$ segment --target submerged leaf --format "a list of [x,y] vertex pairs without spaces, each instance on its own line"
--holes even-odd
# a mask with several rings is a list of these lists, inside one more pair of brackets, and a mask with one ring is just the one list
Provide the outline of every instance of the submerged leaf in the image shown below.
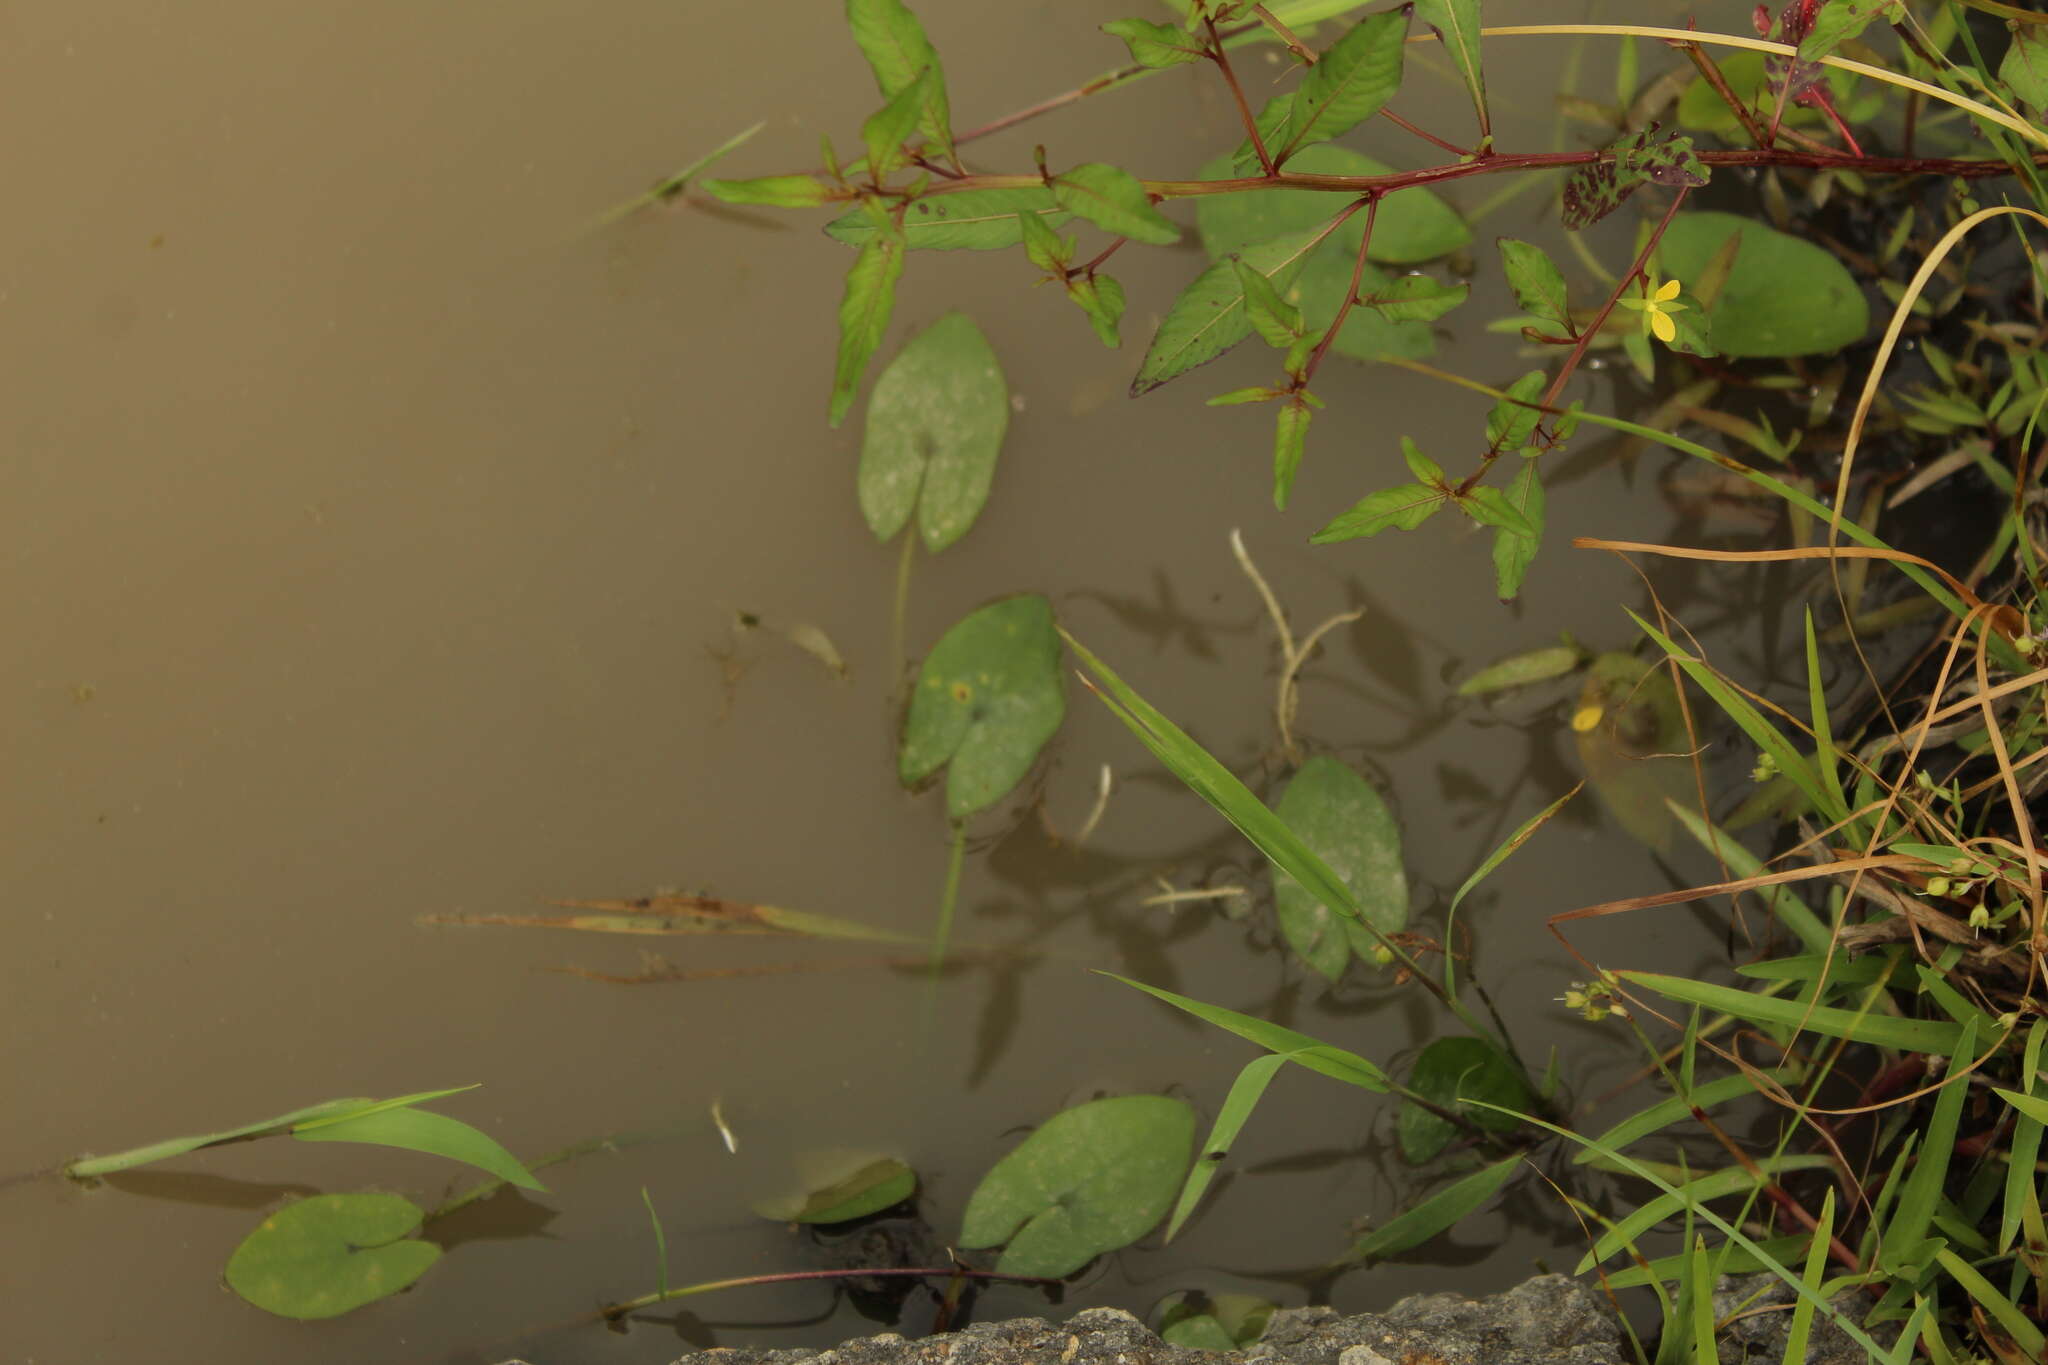
[[1560,677],[1574,670],[1582,658],[1582,651],[1571,645],[1558,645],[1531,650],[1502,659],[1474,674],[1455,690],[1461,696],[1481,695]]
[[841,1223],[864,1217],[903,1202],[916,1192],[917,1175],[907,1164],[893,1157],[843,1148],[801,1153],[798,1157],[798,1185],[794,1191],[757,1201],[752,1207],[761,1216],[779,1221],[814,1224]]
[[404,1198],[392,1194],[358,1193],[318,1196],[291,1203],[267,1218],[238,1245],[224,1269],[228,1285],[249,1303],[274,1315],[301,1320],[331,1318],[401,1291],[418,1279],[442,1255],[439,1246],[406,1237],[425,1219],[421,1210]]
[[[1408,922],[1409,900],[1397,822],[1376,787],[1345,764],[1322,754],[1306,761],[1291,780],[1273,811],[1350,889],[1364,915],[1385,934],[1401,932]],[[1296,955],[1331,982],[1340,978],[1354,951],[1369,954],[1377,942],[1371,934],[1332,910],[1294,878],[1274,867],[1272,874],[1275,904],[1282,931]]]
[[1170,1206],[1192,1155],[1195,1116],[1186,1102],[1163,1096],[1140,1095],[1096,1100],[1056,1114],[990,1170],[971,1196],[963,1217],[961,1245],[974,1249],[1008,1243],[996,1267],[1002,1273],[1054,1277],[1072,1274],[1100,1254],[1131,1244],[1157,1224]]
[[[1478,1126],[1492,1132],[1512,1131],[1519,1123],[1514,1117],[1490,1109],[1461,1104],[1461,1100],[1474,1100],[1526,1112],[1536,1100],[1519,1068],[1493,1044],[1479,1037],[1455,1036],[1438,1039],[1427,1046],[1417,1058],[1408,1081],[1412,1090],[1443,1108],[1458,1112]],[[1411,1163],[1420,1164],[1437,1156],[1458,1132],[1457,1124],[1413,1103],[1403,1103],[1398,1120],[1398,1135],[1403,1154]]]
[[934,554],[952,544],[970,528],[987,499],[1010,414],[1008,388],[993,348],[971,318],[950,312],[908,342],[878,377],[869,399],[858,477],[859,504],[878,541],[893,539],[915,510],[924,546]]
[[1668,850],[1674,823],[1665,798],[1683,801],[1693,793],[1693,783],[1684,753],[1690,748],[1674,685],[1663,664],[1616,651],[1593,659],[1571,723],[1584,771],[1611,817],[1632,836],[1661,853]]
[[908,943],[924,940],[833,916],[695,895],[667,894],[624,899],[555,901],[551,903],[585,913],[562,916],[530,916],[462,913],[422,916],[421,924],[524,927],[638,935],[759,934]]
[[1392,1256],[1423,1243],[1444,1232],[1486,1203],[1516,1171],[1523,1158],[1511,1155],[1457,1181],[1356,1240],[1347,1260],[1370,1260]]
[[948,764],[947,805],[949,818],[959,821],[999,801],[1024,777],[1064,716],[1064,702],[1059,675],[1059,645],[1049,601],[1029,593],[1001,600],[970,613],[945,634],[927,657],[911,699],[899,756],[899,775],[906,787],[922,783]]
[[1272,1301],[1246,1294],[1185,1292],[1170,1295],[1158,1305],[1158,1335],[1170,1345],[1193,1350],[1242,1351],[1253,1345],[1263,1335],[1277,1306]]

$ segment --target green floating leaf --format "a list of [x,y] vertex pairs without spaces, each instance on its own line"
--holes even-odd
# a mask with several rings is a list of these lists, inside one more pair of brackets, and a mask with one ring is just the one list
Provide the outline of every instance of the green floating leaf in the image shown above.
[[1480,0],[1415,0],[1415,16],[1435,32],[1472,97],[1482,135],[1486,135],[1490,127],[1481,62],[1480,30],[1481,26]]
[[1497,240],[1506,276],[1519,305],[1526,313],[1554,324],[1562,329],[1570,330],[1566,285],[1561,272],[1541,248],[1517,239],[1502,237]]
[[1673,680],[1663,663],[1615,651],[1593,659],[1571,723],[1582,768],[1612,819],[1637,840],[1662,853],[1668,851],[1674,824],[1666,799],[1682,802],[1694,792],[1689,762],[1680,757],[1691,749]]
[[1502,659],[1474,674],[1456,689],[1456,694],[1462,696],[1482,695],[1561,677],[1577,668],[1583,657],[1582,651],[1571,645],[1558,645],[1531,650]]
[[1505,603],[1517,596],[1528,570],[1540,548],[1545,522],[1546,494],[1541,482],[1538,461],[1524,460],[1504,495],[1505,502],[1531,530],[1527,533],[1504,524],[1497,529],[1492,552],[1496,571],[1497,596]]
[[296,1124],[333,1116],[355,1114],[381,1102],[357,1097],[331,1100],[230,1129],[169,1139],[105,1156],[80,1157],[63,1167],[65,1174],[73,1179],[87,1180],[180,1156],[203,1148],[249,1138],[283,1135]]
[[1114,21],[1101,26],[1103,31],[1120,38],[1126,43],[1133,61],[1148,68],[1160,69],[1199,60],[1205,55],[1199,40],[1180,28],[1134,18]]
[[846,0],[846,17],[853,36],[868,61],[882,96],[892,99],[928,71],[931,77],[919,122],[936,150],[946,157],[954,155],[949,123],[949,106],[939,58],[916,16],[899,0]]
[[754,204],[781,207],[813,207],[829,202],[835,193],[834,188],[809,176],[784,175],[742,180],[707,179],[698,182],[704,191],[725,202],[739,204]]
[[925,548],[936,554],[959,539],[972,525],[987,499],[1010,414],[1009,391],[997,357],[981,330],[964,313],[948,313],[908,342],[877,378],[868,403],[857,482],[859,502],[870,529],[881,542],[894,538],[915,511]]
[[1157,210],[1140,182],[1126,171],[1105,163],[1086,163],[1054,177],[1050,187],[1059,206],[1112,233],[1149,244],[1168,245],[1179,240],[1179,229]]
[[1256,1343],[1263,1334],[1278,1305],[1253,1295],[1227,1293],[1207,1294],[1196,1290],[1169,1295],[1157,1308],[1158,1335],[1169,1344],[1186,1349],[1229,1351],[1242,1351]]
[[1854,277],[1842,263],[1818,245],[1740,216],[1715,212],[1683,212],[1672,218],[1656,253],[1663,276],[1683,280],[1698,278],[1731,237],[1739,241],[1727,279],[1709,314],[1713,344],[1726,356],[1741,358],[1782,357],[1836,352],[1860,340],[1869,326],[1868,302]]
[[2010,88],[2016,97],[2036,110],[2048,109],[2048,25],[2019,24],[1998,69],[1998,78]]
[[1311,543],[1322,544],[1375,535],[1389,529],[1414,530],[1445,505],[1447,497],[1443,489],[1411,482],[1368,495],[1311,536]]
[[1707,184],[1709,174],[1693,148],[1691,139],[1675,132],[1659,135],[1659,124],[1654,123],[1612,145],[1613,159],[1583,165],[1569,176],[1562,197],[1562,223],[1569,230],[1582,230],[1610,214],[1644,184],[1654,183],[1671,188],[1696,188]]
[[904,247],[901,234],[879,231],[864,244],[848,274],[839,311],[840,336],[829,408],[829,423],[836,428],[856,398],[861,379],[886,330],[893,311],[895,288],[903,269]]
[[[1471,1122],[1488,1131],[1507,1132],[1517,1127],[1517,1119],[1497,1111],[1463,1104],[1467,1099],[1527,1112],[1536,1100],[1519,1068],[1488,1041],[1475,1037],[1453,1036],[1438,1039],[1427,1046],[1417,1058],[1408,1081],[1412,1091],[1446,1109],[1462,1112]],[[1459,1130],[1451,1121],[1410,1102],[1403,1102],[1396,1128],[1405,1159],[1417,1165],[1428,1161],[1442,1152]]]
[[1392,1256],[1424,1243],[1457,1224],[1492,1198],[1521,1165],[1520,1156],[1504,1158],[1458,1180],[1355,1241],[1347,1260],[1373,1260]]
[[1131,1244],[1157,1224],[1171,1204],[1192,1153],[1195,1120],[1191,1107],[1176,1098],[1144,1095],[1096,1100],[1057,1114],[989,1170],[970,1198],[962,1220],[961,1245],[974,1249],[1007,1243],[996,1268],[1003,1273],[1052,1277],[1070,1275],[1100,1254]]
[[[1049,189],[1037,187],[966,191],[955,194],[933,194],[913,200],[902,210],[902,240],[907,250],[998,250],[1017,246],[1021,240],[1018,214],[1031,214],[1050,228],[1066,222],[1072,215],[1057,206]],[[857,208],[829,222],[823,230],[834,239],[856,247],[864,246],[879,229],[865,209]]]
[[[1196,228],[1211,259],[1217,260],[1261,242],[1319,227],[1346,206],[1346,196],[1328,191],[1280,189],[1198,197],[1195,202]],[[1382,264],[1407,266],[1443,256],[1471,243],[1470,229],[1446,201],[1425,187],[1399,189],[1379,202],[1367,258]],[[1394,174],[1394,168],[1342,145],[1324,144],[1308,148],[1289,161],[1290,173],[1368,177]],[[1350,266],[1366,227],[1363,209],[1328,238],[1328,249]],[[1199,173],[1203,179],[1223,179],[1234,174],[1228,157],[1211,160]]]
[[293,1129],[293,1137],[306,1142],[353,1142],[414,1150],[469,1164],[522,1188],[544,1192],[545,1188],[505,1147],[475,1127],[446,1115],[411,1107],[382,1110]]
[[1364,16],[1310,67],[1296,91],[1278,149],[1267,143],[1276,161],[1285,161],[1302,148],[1334,139],[1379,112],[1401,84],[1407,23],[1407,12],[1400,9]]
[[1049,601],[1030,593],[1001,600],[970,613],[944,635],[926,659],[911,700],[899,757],[899,774],[906,787],[923,782],[948,763],[947,806],[949,818],[959,821],[1001,800],[1026,774],[1063,717],[1064,703],[1059,674],[1059,645]]
[[778,1221],[812,1224],[840,1223],[867,1216],[903,1202],[915,1193],[917,1180],[914,1170],[898,1159],[861,1151],[832,1149],[799,1154],[797,1189],[756,1202],[752,1207],[761,1216]]
[[[1159,326],[1129,390],[1134,398],[1213,360],[1250,336],[1252,330],[1234,260],[1224,260],[1207,268],[1176,297]],[[1248,247],[1240,254],[1243,263],[1270,279],[1280,289],[1291,285],[1313,252],[1314,232],[1310,231]]]
[[[1273,811],[1351,890],[1361,911],[1386,935],[1406,929],[1409,899],[1397,822],[1376,787],[1336,758],[1320,755],[1306,761],[1290,781]],[[1297,880],[1276,868],[1271,870],[1276,908],[1284,937],[1298,957],[1332,982],[1342,975],[1354,951],[1369,955],[1377,943],[1370,934],[1335,913]]]
[[440,1258],[441,1247],[406,1236],[422,1224],[424,1213],[407,1199],[391,1194],[359,1193],[317,1196],[292,1203],[267,1218],[239,1244],[226,1265],[225,1278],[234,1291],[256,1307],[282,1317],[305,1320],[332,1318],[406,1289]]

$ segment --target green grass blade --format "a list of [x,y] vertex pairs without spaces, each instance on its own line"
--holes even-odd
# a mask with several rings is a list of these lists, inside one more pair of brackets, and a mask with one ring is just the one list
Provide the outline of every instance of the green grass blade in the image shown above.
[[1960,1037],[1950,1052],[1949,1078],[1936,1100],[1932,1114],[1922,1132],[1918,1156],[1884,1236],[1881,1263],[1884,1267],[1898,1272],[1917,1258],[1948,1174],[1964,1099],[1970,1088],[1963,1071],[1975,1060],[1976,1025],[1974,1021],[1960,1026]]
[[1951,1251],[1945,1248],[1937,1253],[1936,1260],[1965,1292],[1969,1300],[1986,1310],[2021,1348],[2025,1359],[2048,1360],[2048,1339],[2027,1315],[1975,1268]]
[[1698,1177],[1676,1187],[1666,1186],[1668,1193],[1644,1203],[1616,1221],[1580,1260],[1573,1274],[1585,1274],[1596,1265],[1637,1242],[1653,1227],[1679,1214],[1697,1209],[1707,1201],[1757,1189],[1761,1178],[1774,1178],[1781,1174],[1828,1167],[1832,1158],[1825,1155],[1767,1157],[1757,1162],[1755,1172],[1744,1166],[1733,1166]]
[[[1694,1089],[1691,1096],[1674,1095],[1647,1108],[1613,1126],[1598,1137],[1600,1144],[1619,1150],[1672,1124],[1691,1117],[1695,1108],[1706,1110],[1756,1090],[1756,1083],[1748,1074],[1738,1073],[1716,1079]],[[1588,1164],[1597,1159],[1590,1148],[1576,1153],[1573,1159],[1576,1164]]]
[[657,182],[644,193],[609,210],[597,220],[596,226],[607,226],[645,207],[673,198],[684,191],[692,180],[718,161],[750,140],[767,125],[763,120],[728,139],[718,147],[698,158],[679,171]]
[[294,1138],[312,1142],[354,1142],[413,1150],[472,1165],[526,1189],[544,1191],[546,1187],[495,1139],[466,1123],[443,1114],[416,1108],[387,1108],[294,1130]]
[[1798,1300],[1788,1332],[1781,1365],[1803,1365],[1807,1358],[1807,1343],[1811,1330],[1815,1303],[1825,1296],[1820,1293],[1826,1269],[1828,1247],[1832,1236],[1835,1207],[1835,1189],[1830,1185],[1824,1192],[1822,1209],[1807,1249],[1807,1256],[1801,1279],[1809,1293]]
[[1216,1118],[1209,1137],[1196,1156],[1170,1218],[1164,1241],[1171,1242],[1194,1210],[1274,1075],[1292,1058],[1287,1053],[1273,1053],[1255,1059],[1242,1068]]
[[1703,661],[1693,657],[1641,616],[1632,611],[1628,614],[1745,733],[1760,749],[1774,759],[1780,772],[1784,773],[1831,823],[1842,821],[1848,810],[1837,789],[1831,796],[1804,754],[1743,696],[1721,680]]
[[1160,999],[1211,1024],[1232,1032],[1312,1071],[1376,1093],[1390,1093],[1398,1088],[1381,1068],[1358,1055],[1324,1043],[1286,1027],[1221,1007],[1202,1002],[1103,970],[1101,974]]
[[1816,742],[1815,765],[1822,783],[1837,807],[1846,814],[1849,808],[1840,778],[1838,752],[1832,733],[1819,664],[1817,642],[1810,607],[1804,617],[1805,644],[1808,679],[1810,717]]
[[411,1094],[378,1101],[362,1101],[347,1109],[337,1109],[293,1124],[293,1132],[295,1136],[330,1125],[358,1119],[398,1109],[408,1108],[478,1088],[480,1082],[464,1086]]
[[[1581,790],[1584,785],[1582,781],[1535,815],[1526,820],[1471,873],[1455,892],[1446,915],[1445,938],[1449,941],[1457,910],[1464,897],[1524,844],[1544,824]],[[1455,991],[1455,957],[1446,953],[1445,982],[1447,991]]]
[[1715,1341],[1714,1280],[1703,1235],[1696,1234],[1688,1261],[1688,1289],[1692,1298],[1691,1331],[1694,1361],[1712,1362],[1718,1359]]
[[[2010,1140],[2007,1172],[1997,1247],[2001,1254],[2009,1251],[2020,1228],[2026,1199],[2035,1187],[2035,1165],[2040,1149],[2046,1114],[2034,1115],[2016,1105],[2015,1126]],[[2026,1082],[2025,1098],[2039,1100],[2038,1064],[2043,1041],[2048,1038],[2048,1020],[2037,1019],[2030,1027],[2023,1053],[2023,1074]]]
[[1521,1156],[1506,1157],[1464,1177],[1358,1239],[1345,1258],[1346,1262],[1383,1258],[1417,1246],[1450,1228],[1491,1199],[1521,1164]]
[[73,1179],[87,1180],[165,1160],[197,1150],[234,1141],[283,1134],[296,1124],[333,1115],[347,1116],[378,1102],[359,1097],[328,1101],[241,1126],[212,1133],[168,1139],[102,1157],[84,1157],[67,1164],[62,1170]]
[[1781,1000],[1726,986],[1642,971],[1624,970],[1615,974],[1623,980],[1644,986],[1674,1000],[1718,1010],[1755,1023],[1800,1027],[1812,1032],[1901,1051],[1952,1054],[1961,1038],[1963,1026],[1948,1021],[1905,1019],[1827,1006],[1810,1006],[1798,1000]]

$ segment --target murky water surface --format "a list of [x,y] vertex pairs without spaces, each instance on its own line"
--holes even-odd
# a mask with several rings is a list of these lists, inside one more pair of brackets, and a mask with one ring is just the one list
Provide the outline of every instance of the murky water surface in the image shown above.
[[[605,1133],[670,1130],[671,1138],[550,1170],[547,1196],[502,1197],[437,1229],[451,1251],[412,1293],[315,1327],[265,1317],[220,1287],[220,1265],[261,1214],[287,1194],[386,1187],[430,1203],[451,1185],[446,1163],[386,1150],[269,1142],[196,1155],[83,1191],[46,1181],[2,1190],[8,1361],[172,1359],[659,1361],[688,1341],[813,1344],[875,1328],[814,1286],[703,1297],[618,1335],[568,1321],[653,1285],[643,1186],[665,1220],[672,1282],[807,1267],[813,1252],[747,1209],[806,1147],[872,1144],[914,1163],[941,1242],[977,1178],[1032,1123],[1096,1093],[1173,1090],[1211,1114],[1249,1049],[1087,971],[1097,965],[1275,1018],[1393,1061],[1442,1027],[1422,998],[1355,974],[1335,991],[1284,959],[1266,919],[1140,905],[1162,875],[1178,886],[1264,880],[1248,850],[1081,691],[1039,776],[973,830],[960,937],[1043,954],[925,985],[854,947],[420,926],[423,915],[545,913],[547,900],[686,888],[924,932],[937,909],[947,843],[939,799],[897,788],[888,623],[896,560],[865,532],[851,492],[859,423],[823,424],[843,251],[804,217],[683,203],[599,230],[601,211],[759,117],[770,121],[734,173],[808,165],[824,128],[848,147],[874,96],[834,4],[517,4],[11,5],[0,18],[0,82],[11,114],[0,297],[5,366],[4,810],[9,917],[1,1174],[332,1098],[484,1083],[443,1107],[529,1154]],[[1549,545],[1516,609],[1495,606],[1486,544],[1448,517],[1413,535],[1311,550],[1306,533],[1390,475],[1393,433],[1458,450],[1483,422],[1483,401],[1388,369],[1338,378],[1288,514],[1271,510],[1264,412],[1205,409],[1202,397],[1266,375],[1250,350],[1137,403],[1121,397],[1135,350],[1108,357],[1016,258],[915,258],[890,344],[955,307],[988,330],[1020,401],[988,512],[965,542],[915,569],[907,635],[913,653],[991,596],[1045,592],[1068,627],[1240,771],[1274,780],[1272,633],[1225,540],[1237,526],[1300,627],[1363,606],[1306,673],[1301,728],[1310,745],[1370,769],[1396,802],[1423,923],[1499,838],[1574,781],[1565,687],[1484,705],[1454,699],[1454,682],[1493,657],[1558,638],[1625,648],[1641,584],[1621,563],[1566,547],[1574,533],[1657,538],[1673,524],[1660,460],[1583,459],[1553,495]],[[1176,1244],[1099,1264],[1058,1311],[1202,1286],[1302,1299],[1355,1218],[1385,1220],[1416,1188],[1391,1147],[1391,1108],[1304,1073],[1277,1081],[1206,1212]],[[1558,1045],[1574,1092],[1592,1097],[1629,1073],[1625,1047],[1550,1003],[1580,970],[1543,928],[1546,915],[1673,884],[1671,873],[1582,804],[1521,853],[1471,905],[1479,974],[1531,1056]],[[927,4],[962,126],[1024,106],[1113,64],[1115,4]],[[1030,146],[1182,176],[1237,136],[1218,90],[1172,74],[980,145],[990,164],[1028,166]],[[1421,1289],[1483,1290],[1577,1258],[1577,1229],[1534,1189],[1403,1262],[1337,1280],[1334,1302],[1361,1308]],[[1716,933],[1681,909],[1589,925],[1577,940],[1604,961],[1689,971],[1717,953]],[[1501,123],[1548,147],[1564,39],[1501,46],[1490,76]],[[1191,249],[1124,253],[1133,345],[1199,262]],[[651,941],[681,968],[818,968],[630,987],[555,972],[565,964],[630,975]],[[843,683],[773,633],[734,634],[736,611],[826,631],[853,667]],[[1463,94],[1431,58],[1402,99],[1409,115],[1462,130]],[[1446,362],[1497,382],[1526,369],[1508,339],[1473,335]],[[1051,842],[1083,820],[1106,762],[1121,788],[1084,850]],[[1476,234],[1547,232],[1541,192],[1499,208]],[[1360,145],[1404,165],[1433,153],[1383,126]],[[1578,17],[1578,6],[1489,6],[1495,19]],[[1043,1311],[1031,1294],[986,1294],[981,1315]],[[1507,311],[1488,261],[1470,319]],[[1588,53],[1582,79],[1604,94],[1612,58]],[[1502,186],[1474,180],[1449,195],[1469,210]],[[707,1116],[716,1098],[740,1143],[728,1154]]]

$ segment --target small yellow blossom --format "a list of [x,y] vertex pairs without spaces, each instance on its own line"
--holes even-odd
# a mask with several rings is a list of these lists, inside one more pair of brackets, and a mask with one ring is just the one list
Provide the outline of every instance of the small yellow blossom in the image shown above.
[[1670,315],[1687,309],[1688,305],[1677,301],[1682,287],[1678,280],[1666,280],[1643,298],[1624,298],[1618,301],[1624,306],[1641,312],[1645,332],[1668,345],[1676,339],[1676,327]]

